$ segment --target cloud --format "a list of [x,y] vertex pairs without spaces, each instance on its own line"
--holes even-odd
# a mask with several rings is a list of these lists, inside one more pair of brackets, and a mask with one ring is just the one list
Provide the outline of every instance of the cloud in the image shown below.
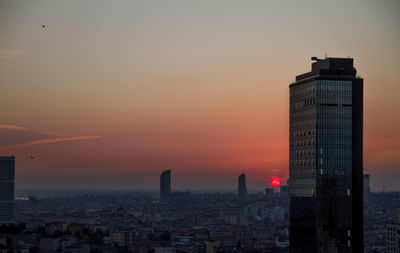
[[100,136],[92,136],[86,135],[82,136],[75,134],[70,134],[48,131],[33,131],[27,128],[19,126],[8,124],[0,124],[0,130],[4,130],[3,131],[4,138],[5,142],[0,142],[0,150],[4,150],[16,148],[26,147],[34,145],[43,144],[48,144],[60,142],[75,141],[97,139],[102,137]]
[[[50,131],[39,131],[38,133],[44,134],[45,135],[63,137],[67,137],[78,136],[78,134],[70,133],[62,133]],[[0,129],[4,129],[20,131],[31,131],[27,128],[14,125],[4,124],[0,124]],[[32,132],[34,132],[33,130]]]
[[53,136],[64,137],[69,137],[78,136],[78,134],[72,133],[66,134],[68,133],[62,133],[50,131],[41,131],[40,133],[47,135]]
[[56,138],[47,139],[32,141],[24,143],[11,145],[4,146],[0,146],[0,149],[8,149],[24,147],[40,144],[44,144],[60,142],[73,141],[81,140],[85,140],[96,139],[101,138],[101,136],[73,136],[75,137]]
[[0,124],[0,129],[8,129],[20,131],[28,131],[29,129],[22,127],[21,127],[14,125]]

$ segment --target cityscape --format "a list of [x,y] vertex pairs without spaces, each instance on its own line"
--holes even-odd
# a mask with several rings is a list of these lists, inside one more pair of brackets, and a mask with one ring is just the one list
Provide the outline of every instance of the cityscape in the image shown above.
[[[393,0],[384,3],[360,2],[324,5],[320,3],[222,2],[168,1],[161,3],[133,1],[97,2],[61,1],[57,3],[41,0],[36,2],[5,0],[0,5],[0,106],[7,109],[0,111],[0,253],[129,253],[221,253],[225,252],[264,253],[400,253],[400,142],[398,113],[400,38],[398,31],[400,3]],[[329,14],[341,12],[342,18]]]

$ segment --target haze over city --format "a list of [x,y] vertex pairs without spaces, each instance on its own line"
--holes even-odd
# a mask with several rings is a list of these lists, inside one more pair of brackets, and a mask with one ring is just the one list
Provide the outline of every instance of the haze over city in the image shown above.
[[400,1],[311,2],[306,5],[302,2],[276,1],[167,1],[0,1],[0,125],[0,155],[16,155],[16,189],[136,189],[153,190],[159,187],[159,173],[172,167],[174,190],[236,190],[237,175],[246,172],[248,190],[265,189],[269,175],[288,179],[289,84],[294,81],[295,75],[310,71],[310,56],[352,57],[360,77],[364,78],[364,170],[371,175],[372,191],[382,191],[386,181],[386,190],[400,190],[400,132],[399,101],[400,38],[399,21]]

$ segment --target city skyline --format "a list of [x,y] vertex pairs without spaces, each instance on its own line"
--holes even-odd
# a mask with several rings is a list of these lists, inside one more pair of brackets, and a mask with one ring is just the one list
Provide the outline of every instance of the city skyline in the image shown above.
[[[247,189],[262,191],[269,183],[263,179],[271,177],[288,178],[289,154],[287,147],[289,140],[288,97],[287,84],[293,81],[293,74],[307,71],[306,61],[312,56],[350,57],[356,59],[356,67],[365,80],[364,149],[364,169],[370,176],[371,191],[400,190],[400,156],[400,120],[396,117],[399,106],[399,78],[400,36],[398,29],[400,4],[394,0],[383,3],[358,1],[346,3],[347,9],[336,3],[246,3],[221,1],[217,3],[173,1],[169,3],[117,2],[100,1],[95,5],[74,1],[55,3],[48,1],[9,1],[0,2],[0,106],[5,109],[0,112],[0,155],[16,155],[16,189],[130,189],[157,190],[159,172],[169,167],[174,168],[173,190],[236,189],[238,173],[246,173]],[[339,21],[334,13],[342,13]]]

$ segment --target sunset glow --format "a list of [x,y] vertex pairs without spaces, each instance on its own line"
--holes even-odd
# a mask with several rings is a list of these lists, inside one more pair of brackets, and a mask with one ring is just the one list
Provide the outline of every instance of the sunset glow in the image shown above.
[[279,187],[280,187],[282,179],[280,178],[273,178],[269,181],[270,183],[272,188]]
[[[0,155],[16,155],[16,187],[25,189],[46,188],[158,189],[158,173],[168,168],[174,168],[174,189],[235,189],[237,175],[245,172],[249,190],[264,190],[266,182],[275,188],[288,179],[289,171],[289,85],[296,75],[310,70],[311,56],[354,57],[358,74],[365,79],[364,108],[364,165],[371,177],[372,189],[381,189],[387,180],[386,190],[400,190],[400,137],[399,98],[400,40],[397,2],[346,3],[345,11],[339,3],[314,1],[311,8],[299,1],[288,4],[284,1],[162,1],[98,1],[21,1],[3,0],[0,8]],[[310,22],[310,17],[325,22]],[[258,175],[265,175],[265,180],[260,180]],[[340,19],[332,13],[340,13]]]

